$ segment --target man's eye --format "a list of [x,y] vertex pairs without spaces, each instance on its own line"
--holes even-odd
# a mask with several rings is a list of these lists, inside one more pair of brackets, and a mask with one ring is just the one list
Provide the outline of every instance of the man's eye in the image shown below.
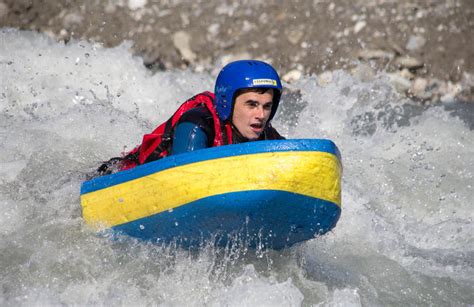
[[264,109],[269,110],[273,109],[272,108],[272,105],[270,104],[266,104],[268,105],[264,105]]

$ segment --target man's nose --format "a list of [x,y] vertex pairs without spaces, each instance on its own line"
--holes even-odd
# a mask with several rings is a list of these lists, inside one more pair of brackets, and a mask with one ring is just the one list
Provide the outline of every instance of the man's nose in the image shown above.
[[257,107],[256,110],[255,117],[259,119],[263,119],[264,117],[264,111],[263,107]]

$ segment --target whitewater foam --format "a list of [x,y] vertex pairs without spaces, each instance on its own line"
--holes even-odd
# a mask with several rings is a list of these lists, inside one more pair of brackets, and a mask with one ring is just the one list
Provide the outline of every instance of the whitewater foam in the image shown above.
[[142,135],[169,117],[181,102],[199,92],[212,89],[213,75],[183,71],[151,73],[144,67],[140,58],[132,56],[127,43],[109,49],[82,41],[74,41],[65,45],[40,34],[7,29],[0,31],[0,207],[0,265],[3,277],[0,303],[9,305],[66,304],[260,305],[385,305],[389,304],[458,305],[474,303],[473,234],[473,211],[474,133],[468,120],[474,116],[455,116],[456,104],[423,107],[397,94],[383,72],[367,81],[342,71],[331,72],[331,80],[321,85],[313,75],[288,86],[273,124],[289,138],[328,138],[334,140],[341,150],[344,164],[342,217],[333,232],[285,251],[220,250],[209,246],[196,253],[127,239],[116,241],[97,236],[82,222],[78,188],[87,173],[103,161],[139,143]]

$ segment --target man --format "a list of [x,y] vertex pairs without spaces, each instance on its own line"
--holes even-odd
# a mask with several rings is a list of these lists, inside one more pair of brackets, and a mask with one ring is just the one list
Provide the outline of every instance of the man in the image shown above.
[[109,174],[117,170],[124,170],[174,154],[188,152],[204,148],[260,140],[283,139],[273,127],[272,129],[270,122],[277,110],[281,95],[282,87],[280,79],[274,68],[265,62],[253,60],[243,60],[230,63],[223,68],[217,78],[215,86],[215,94],[205,92],[197,95],[185,102],[168,121],[162,124],[151,133],[144,136],[142,144],[122,158],[114,158],[103,164],[98,170],[100,175]]

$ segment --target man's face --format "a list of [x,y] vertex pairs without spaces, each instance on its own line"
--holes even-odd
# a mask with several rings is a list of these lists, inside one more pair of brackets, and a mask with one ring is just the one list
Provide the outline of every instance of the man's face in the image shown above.
[[245,91],[236,97],[234,107],[232,118],[232,123],[244,137],[250,140],[256,140],[262,134],[271,113],[273,102],[273,90],[271,89],[262,94],[254,91]]

